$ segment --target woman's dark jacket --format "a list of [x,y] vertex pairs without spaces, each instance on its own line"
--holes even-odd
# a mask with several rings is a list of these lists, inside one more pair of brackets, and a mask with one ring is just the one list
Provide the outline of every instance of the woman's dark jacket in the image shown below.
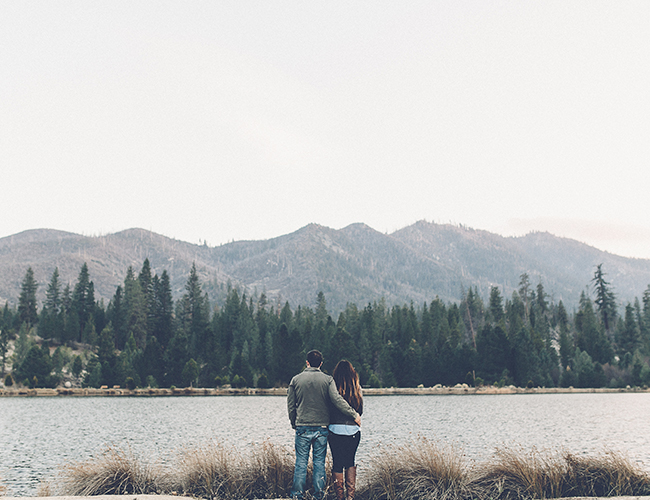
[[[348,416],[339,411],[336,407],[330,406],[330,424],[337,424],[356,425],[355,421]],[[354,408],[360,416],[363,412],[363,397],[360,402],[359,408]]]

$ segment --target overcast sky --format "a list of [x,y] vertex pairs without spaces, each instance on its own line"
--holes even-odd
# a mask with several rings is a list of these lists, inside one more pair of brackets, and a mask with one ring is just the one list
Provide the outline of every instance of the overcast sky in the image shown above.
[[0,3],[0,237],[35,228],[52,228],[95,236],[137,226],[182,240],[213,245],[241,239],[264,239],[285,234],[313,222],[337,229],[361,221],[382,232],[391,232],[420,220],[460,224],[505,235],[522,235],[535,229],[573,238],[620,255],[650,258],[650,1],[336,1],[319,2],[247,1],[64,1],[31,2],[6,0]]

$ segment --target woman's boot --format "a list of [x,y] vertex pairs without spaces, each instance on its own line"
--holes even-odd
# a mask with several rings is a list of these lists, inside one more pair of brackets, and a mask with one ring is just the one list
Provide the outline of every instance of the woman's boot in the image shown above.
[[335,492],[337,500],[345,500],[344,483],[344,475],[341,471],[341,473],[332,472],[332,480],[333,488]]
[[356,466],[346,468],[345,473],[345,483],[347,495],[347,500],[353,500],[355,496],[356,482]]

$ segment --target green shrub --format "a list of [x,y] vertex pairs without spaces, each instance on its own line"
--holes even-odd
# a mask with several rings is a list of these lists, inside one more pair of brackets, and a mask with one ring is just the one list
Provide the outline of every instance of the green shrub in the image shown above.
[[81,357],[82,356],[76,355],[73,360],[72,365],[72,373],[77,377],[80,375],[83,369],[83,365]]
[[270,384],[267,376],[266,373],[263,373],[258,377],[256,385],[259,388],[269,388]]
[[231,383],[232,387],[237,388],[242,388],[247,387],[247,382],[245,378],[238,375],[235,375],[233,378]]
[[14,382],[12,375],[8,373],[5,377],[4,382],[5,387],[9,387],[13,386]]
[[368,385],[372,388],[379,388],[381,387],[381,383],[378,377],[375,373],[372,373],[368,381]]

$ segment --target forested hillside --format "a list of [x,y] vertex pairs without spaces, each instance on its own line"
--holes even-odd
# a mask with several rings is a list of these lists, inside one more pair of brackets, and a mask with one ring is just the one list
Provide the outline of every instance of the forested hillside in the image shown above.
[[[41,308],[36,297],[37,284],[30,266],[24,274],[15,307],[6,303],[0,315],[0,350],[3,374],[11,363],[11,373],[4,378],[5,385],[54,386],[64,381],[89,386],[216,386],[223,385],[268,387],[285,385],[303,367],[306,351],[316,348],[325,353],[324,369],[330,371],[339,359],[348,358],[358,369],[362,384],[369,386],[453,385],[457,383],[532,386],[618,387],[650,384],[650,285],[640,297],[618,308],[616,293],[603,266],[598,264],[580,294],[575,313],[547,293],[543,277],[533,283],[527,273],[521,273],[516,289],[506,297],[499,287],[491,287],[486,297],[475,287],[469,287],[458,302],[446,302],[439,298],[429,301],[389,306],[384,299],[360,305],[350,301],[340,314],[331,315],[324,292],[315,293],[315,306],[268,302],[266,294],[252,295],[236,287],[227,287],[223,307],[212,308],[195,264],[191,266],[179,299],[173,299],[170,274],[165,270],[158,276],[146,258],[138,270],[129,265],[124,279],[108,302],[96,300],[94,282],[88,266],[83,263],[74,284],[62,284],[57,267],[52,271]],[[6,358],[11,343],[15,348],[10,360]]]
[[640,295],[650,281],[650,261],[618,257],[578,242],[553,236],[547,233],[536,233],[518,238],[505,238],[491,233],[458,226],[434,224],[422,221],[390,234],[381,233],[363,224],[356,224],[337,230],[313,224],[287,235],[262,241],[239,241],[215,247],[186,243],[139,229],[92,237],[50,230],[35,230],[0,239],[0,305],[6,301],[15,306],[24,272],[29,266],[34,270],[39,304],[43,303],[48,282],[54,267],[59,269],[61,283],[73,285],[82,264],[86,263],[93,278],[96,299],[108,303],[123,280],[128,267],[139,268],[147,257],[154,273],[168,272],[173,299],[178,299],[184,292],[184,281],[193,264],[212,305],[224,306],[229,283],[257,299],[263,294],[275,305],[288,301],[292,308],[308,305],[314,308],[316,293],[323,291],[333,314],[339,314],[349,302],[362,306],[382,299],[389,306],[413,302],[417,305],[439,298],[445,302],[458,302],[471,286],[485,298],[496,285],[507,298],[518,288],[519,278],[525,272],[535,284],[542,279],[547,292],[556,303],[562,300],[569,310],[576,308],[580,296],[598,264],[603,264],[618,298],[618,308]]

